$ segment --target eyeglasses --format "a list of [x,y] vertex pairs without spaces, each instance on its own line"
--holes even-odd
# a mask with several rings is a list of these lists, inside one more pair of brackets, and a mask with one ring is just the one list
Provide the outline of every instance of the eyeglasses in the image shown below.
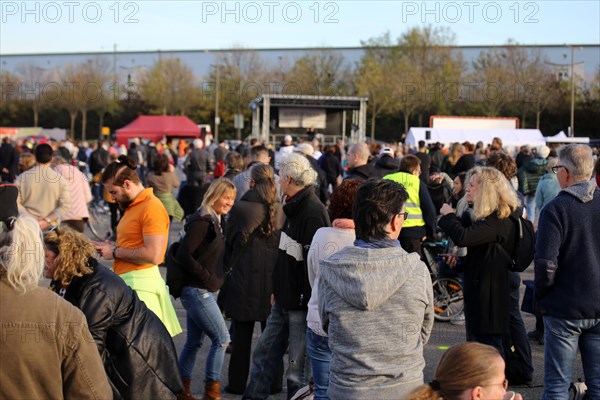
[[557,174],[559,169],[562,168],[564,168],[568,173],[569,171],[566,167],[561,165],[557,165],[557,166],[552,167],[552,172],[555,174]]
[[407,220],[409,213],[407,212],[402,212],[404,213],[399,213],[398,215],[403,217],[403,220]]
[[505,391],[508,387],[508,380],[506,379],[504,379],[502,383],[493,384],[485,385],[486,386],[494,386],[501,385]]

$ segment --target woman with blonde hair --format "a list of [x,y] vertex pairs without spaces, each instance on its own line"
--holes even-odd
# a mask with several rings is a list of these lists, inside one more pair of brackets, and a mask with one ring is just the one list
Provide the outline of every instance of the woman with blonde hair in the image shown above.
[[187,337],[179,358],[179,364],[185,392],[179,398],[184,399],[193,399],[191,392],[191,378],[197,354],[203,343],[205,335],[209,337],[212,342],[206,362],[204,399],[211,400],[220,398],[220,377],[226,349],[230,342],[229,332],[218,305],[216,295],[224,282],[223,257],[226,250],[221,218],[231,210],[236,196],[236,188],[231,181],[225,178],[218,178],[211,183],[198,210],[187,218],[183,235],[177,247],[169,251],[183,270],[184,282],[181,292],[181,301],[187,312]]
[[408,396],[407,400],[522,400],[521,394],[506,391],[508,383],[504,374],[505,363],[503,359],[494,347],[478,343],[468,342],[451,347],[442,355],[435,372],[435,379],[428,383],[417,388]]
[[148,309],[129,286],[116,274],[96,261],[96,249],[91,241],[82,234],[69,228],[49,232],[44,238],[45,250],[44,274],[46,278],[52,279],[50,289],[81,310],[86,317],[90,332],[101,356],[112,388],[114,399],[150,398],[173,399],[183,390],[178,372],[177,353],[169,333],[158,317]]
[[443,159],[441,167],[442,172],[447,173],[453,180],[457,174],[454,174],[453,169],[462,155],[462,145],[457,142],[451,144],[449,151],[447,156]]
[[[508,261],[500,253],[499,244],[511,255],[516,238],[515,226],[508,217],[512,214],[518,215],[518,199],[509,182],[499,170],[489,167],[474,167],[467,178],[466,199],[472,209],[472,213],[463,213],[460,220],[450,205],[444,204],[440,211],[442,216],[438,224],[449,236],[457,246],[467,247],[467,255],[460,260],[461,264],[459,270],[464,271],[464,297],[467,340],[492,345],[504,356],[502,336],[509,333],[510,295]],[[450,266],[455,267],[459,264],[459,258],[455,256],[444,256],[445,260]]]

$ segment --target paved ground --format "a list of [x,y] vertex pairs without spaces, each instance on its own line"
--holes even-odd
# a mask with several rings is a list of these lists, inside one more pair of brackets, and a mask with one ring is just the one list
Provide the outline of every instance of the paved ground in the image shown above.
[[[436,365],[446,348],[465,341],[465,334],[464,327],[436,321],[431,337],[424,351],[426,366],[424,373],[426,382],[432,380]],[[535,342],[530,342],[532,347],[532,355],[535,370],[534,374],[533,387],[521,387],[508,389],[521,393],[524,399],[540,399],[543,389],[543,347]],[[207,353],[211,342],[207,339],[206,345],[202,349],[199,354],[194,372],[192,391],[196,396],[201,398],[203,391],[203,385],[204,367]],[[179,300],[174,302],[177,313],[184,332],[173,339],[178,352],[182,349],[185,340],[186,327],[185,318],[185,311]],[[523,317],[528,331],[534,329],[535,319],[532,315],[523,313]],[[575,379],[584,378],[579,355],[575,363],[574,374]],[[222,386],[227,385],[227,372],[230,355],[226,355],[222,373]],[[171,229],[170,235],[173,239],[181,228],[181,224],[173,223]],[[285,380],[284,382],[284,391],[269,398],[275,400],[286,400]],[[523,279],[533,279],[533,272],[531,267],[521,274]],[[238,399],[242,396],[228,394],[223,392],[222,396],[223,400]],[[257,323],[254,339],[256,341],[260,333]],[[166,270],[161,266],[160,270],[164,277]],[[524,292],[524,285],[521,291],[521,297]]]

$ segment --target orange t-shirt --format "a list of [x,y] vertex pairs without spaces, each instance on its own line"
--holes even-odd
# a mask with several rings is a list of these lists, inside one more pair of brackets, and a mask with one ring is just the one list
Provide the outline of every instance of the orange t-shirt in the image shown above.
[[[117,246],[125,248],[139,248],[144,246],[143,236],[161,235],[166,238],[163,252],[166,251],[168,238],[169,226],[169,216],[161,201],[154,195],[152,188],[147,188],[142,191],[127,208],[117,226]],[[117,258],[113,264],[114,273],[121,274],[136,270],[146,269],[154,266],[154,264],[136,264]]]

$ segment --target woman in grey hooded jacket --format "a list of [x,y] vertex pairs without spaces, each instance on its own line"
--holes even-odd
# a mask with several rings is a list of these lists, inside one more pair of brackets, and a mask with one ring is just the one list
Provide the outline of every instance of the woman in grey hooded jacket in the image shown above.
[[408,196],[403,186],[390,180],[370,179],[359,187],[353,209],[356,235],[354,246],[346,247],[320,262],[321,277],[319,283],[319,310],[324,331],[329,335],[329,344],[332,354],[328,394],[331,399],[382,399],[403,398],[414,389],[423,383],[423,369],[425,365],[423,349],[430,335],[433,324],[433,298],[431,281],[428,269],[416,253],[409,254],[401,248],[398,239],[402,225],[406,217],[404,206]]

